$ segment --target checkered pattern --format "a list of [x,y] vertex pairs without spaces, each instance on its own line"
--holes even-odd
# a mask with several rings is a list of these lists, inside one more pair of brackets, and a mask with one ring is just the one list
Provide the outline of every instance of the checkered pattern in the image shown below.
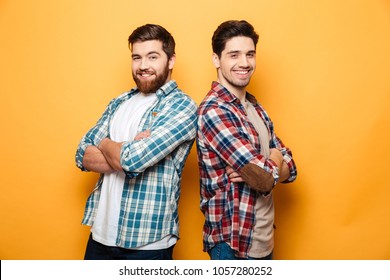
[[[260,154],[261,148],[257,132],[249,120],[241,103],[238,99],[219,83],[213,82],[211,90],[200,105],[198,111],[197,147],[200,171],[201,187],[201,209],[205,216],[205,221],[203,234],[204,238],[204,250],[207,251],[220,242],[228,242],[233,249],[237,251],[239,257],[247,257],[247,253],[251,240],[252,230],[255,218],[255,201],[259,194],[244,183],[231,183],[225,170],[227,165],[232,166],[235,170],[239,170],[248,163],[255,164],[272,174],[276,182],[278,178],[278,170],[273,161],[267,159]],[[275,134],[272,122],[264,109],[259,105],[254,97],[248,93],[247,98],[254,106],[256,110],[265,123],[271,136],[270,147],[279,149],[290,169],[290,176],[286,182],[294,181],[297,173],[291,152]]]
[[[195,138],[196,133],[197,107],[194,101],[177,88],[176,82],[170,81],[156,92],[158,99],[154,105],[146,112],[141,121],[139,128],[139,132],[149,129],[151,132],[151,136],[140,141],[126,142],[122,145],[121,154],[121,165],[126,174],[120,214],[117,241],[117,246],[125,248],[135,248],[159,240],[169,234],[179,235],[178,226],[178,202],[180,194],[181,177],[183,168]],[[138,93],[138,89],[132,89],[111,101],[102,116],[97,123],[82,139],[76,153],[76,163],[79,168],[87,172],[82,163],[85,150],[89,145],[98,145],[102,139],[109,136],[109,128],[110,122],[115,112],[121,103]],[[103,175],[102,174],[87,202],[84,217],[82,223],[88,225],[92,225],[97,212]]]

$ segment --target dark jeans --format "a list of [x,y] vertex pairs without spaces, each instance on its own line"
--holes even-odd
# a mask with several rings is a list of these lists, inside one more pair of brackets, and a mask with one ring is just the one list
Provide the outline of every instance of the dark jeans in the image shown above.
[[135,250],[116,247],[107,246],[93,240],[91,234],[88,241],[86,250],[84,258],[86,260],[172,260],[173,246],[169,248],[165,249],[157,250]]
[[211,259],[214,260],[272,260],[272,253],[262,258],[252,258],[250,257],[246,259],[247,258],[239,258],[235,256],[235,252],[227,243],[223,242],[222,242],[213,247],[208,253],[209,253]]

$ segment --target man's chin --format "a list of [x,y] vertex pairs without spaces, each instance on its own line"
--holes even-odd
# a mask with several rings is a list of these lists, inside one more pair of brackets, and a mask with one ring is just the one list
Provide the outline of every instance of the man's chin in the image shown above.
[[167,80],[169,75],[169,71],[168,70],[166,71],[160,75],[156,75],[154,79],[148,80],[144,80],[140,79],[136,76],[133,75],[134,80],[140,92],[147,94],[154,93],[165,84]]
[[150,83],[141,82],[143,83],[136,83],[139,91],[145,94],[155,93],[162,85],[156,85],[158,84],[151,82],[153,83],[148,82]]

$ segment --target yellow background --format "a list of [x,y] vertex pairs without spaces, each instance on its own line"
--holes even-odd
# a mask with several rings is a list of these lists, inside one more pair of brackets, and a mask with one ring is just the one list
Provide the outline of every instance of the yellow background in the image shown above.
[[[0,168],[1,174],[0,223],[0,259],[82,259],[90,228],[80,225],[86,199],[97,178],[97,174],[80,172],[74,165],[75,150],[83,134],[97,121],[110,99],[133,87],[127,38],[134,28],[147,23],[161,24],[173,34],[177,43],[177,59],[173,75],[181,87],[199,104],[217,75],[211,61],[211,36],[218,24],[229,19],[245,19],[252,23],[260,35],[256,71],[249,89],[265,107],[273,120],[278,134],[293,151],[299,170],[298,180],[290,185],[278,186],[275,191],[276,215],[276,238],[275,259],[390,259],[390,185],[388,177],[389,160],[390,58],[390,0],[265,0],[131,1],[1,0],[0,5],[0,119],[1,123]],[[202,232],[203,217],[199,209],[199,190],[196,151],[194,146],[185,167],[180,205],[181,238],[175,249],[175,259],[208,259],[208,255],[202,252]]]

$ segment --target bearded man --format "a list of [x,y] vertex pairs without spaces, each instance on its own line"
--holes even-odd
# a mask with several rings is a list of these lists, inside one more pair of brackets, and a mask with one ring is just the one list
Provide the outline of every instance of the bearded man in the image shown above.
[[92,193],[88,198],[82,223],[92,227],[84,258],[105,260],[122,259],[172,259],[173,248],[179,237],[178,206],[182,171],[196,135],[197,108],[196,103],[179,89],[175,81],[171,79],[172,70],[176,59],[174,38],[166,29],[158,25],[146,24],[133,31],[128,40],[132,61],[132,75],[137,87],[112,100],[95,126],[91,128],[81,140],[76,153],[76,164],[81,170],[100,173],[101,175]]

